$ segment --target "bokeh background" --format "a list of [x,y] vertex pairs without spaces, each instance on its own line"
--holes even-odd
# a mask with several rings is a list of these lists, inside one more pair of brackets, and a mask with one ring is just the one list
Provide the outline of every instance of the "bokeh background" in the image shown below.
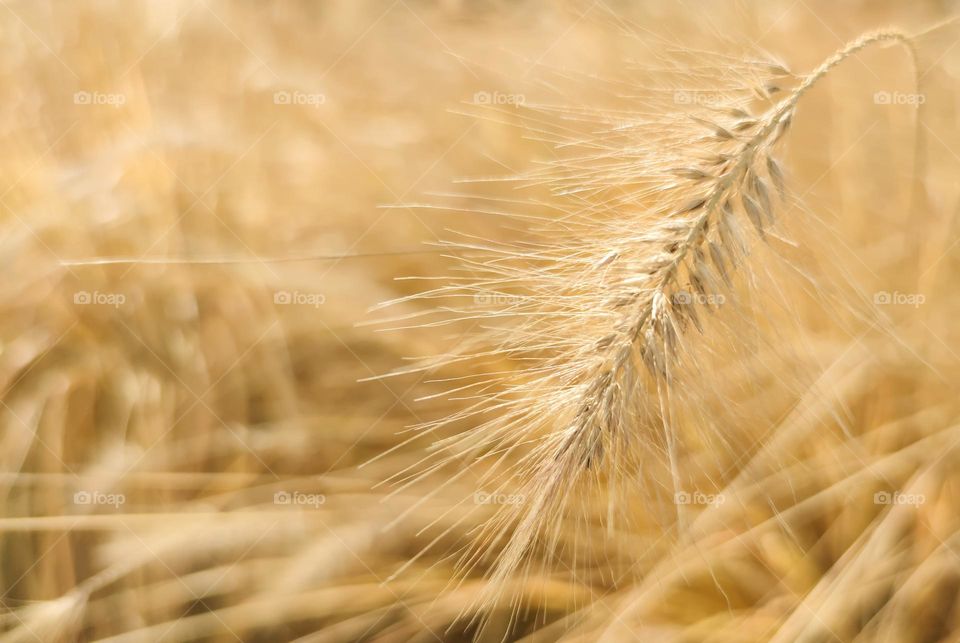
[[[784,153],[792,190],[820,223],[802,240],[815,265],[878,303],[876,321],[838,321],[812,299],[796,323],[781,379],[733,374],[740,407],[731,451],[686,454],[732,502],[700,508],[684,534],[671,527],[675,509],[638,492],[636,528],[596,539],[606,562],[516,577],[508,590],[515,603],[493,606],[482,634],[463,611],[486,582],[482,565],[457,582],[451,553],[475,536],[476,515],[461,504],[481,491],[467,475],[422,502],[446,472],[405,487],[382,483],[420,461],[426,443],[406,441],[406,427],[454,412],[462,401],[417,400],[441,389],[422,375],[368,381],[460,339],[427,327],[386,332],[369,322],[368,308],[424,287],[397,277],[447,275],[450,261],[435,243],[452,230],[492,238],[514,238],[524,230],[493,215],[491,204],[532,198],[502,181],[464,186],[462,179],[522,174],[553,153],[533,123],[562,128],[563,111],[526,114],[521,104],[562,104],[572,110],[631,100],[621,84],[655,61],[650,43],[668,41],[683,49],[768,52],[802,74],[861,32],[891,24],[916,33],[953,16],[960,4],[943,1],[520,2],[396,0],[323,1],[0,1],[0,263],[0,641],[453,641],[463,640],[824,641],[939,641],[960,636],[958,329],[960,109],[960,27],[948,24],[917,39],[917,74],[902,50],[873,49],[845,63],[804,101]],[[923,95],[923,104],[883,104],[876,93]],[[917,503],[877,502],[877,493],[923,498]]]

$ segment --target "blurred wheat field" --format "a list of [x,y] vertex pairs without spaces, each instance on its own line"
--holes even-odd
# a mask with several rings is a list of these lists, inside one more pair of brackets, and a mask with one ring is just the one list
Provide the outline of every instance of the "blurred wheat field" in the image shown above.
[[[960,638],[960,399],[960,301],[953,289],[960,272],[959,24],[948,21],[960,7],[948,1],[499,2],[495,1],[10,1],[2,2],[0,252],[8,277],[0,287],[1,641],[952,641]],[[568,359],[595,364],[584,350],[611,316],[578,304],[605,305],[599,275],[617,275],[629,241],[656,228],[647,158],[685,158],[686,132],[753,74],[760,58],[787,65],[777,97],[860,34],[888,28],[916,35],[909,47],[871,46],[847,58],[800,98],[789,130],[775,148],[789,194],[763,239],[753,237],[721,299],[682,334],[677,369],[615,381],[621,417],[599,421],[601,435],[563,469],[543,457],[568,433],[566,418],[598,409],[539,376],[550,368],[580,387]],[[763,110],[777,99],[762,93],[741,104]]]

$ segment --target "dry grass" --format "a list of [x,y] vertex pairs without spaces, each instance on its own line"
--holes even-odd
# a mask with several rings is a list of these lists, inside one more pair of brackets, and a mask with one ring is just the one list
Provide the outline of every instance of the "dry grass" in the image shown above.
[[940,2],[863,4],[725,2],[703,6],[603,3],[275,3],[6,3],[0,16],[9,50],[3,65],[3,258],[11,276],[0,290],[2,640],[431,641],[441,640],[954,641],[958,631],[958,436],[957,226],[957,26]]

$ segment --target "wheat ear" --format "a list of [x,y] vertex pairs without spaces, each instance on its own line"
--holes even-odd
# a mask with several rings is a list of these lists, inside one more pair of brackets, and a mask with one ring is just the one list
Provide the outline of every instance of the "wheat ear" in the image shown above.
[[[553,230],[569,232],[568,237],[554,243],[508,245],[473,241],[450,245],[465,253],[465,268],[480,274],[416,296],[421,298],[474,297],[520,284],[531,293],[490,314],[461,310],[459,320],[519,318],[519,325],[488,329],[489,349],[468,348],[406,371],[426,370],[470,360],[481,362],[505,358],[528,360],[532,367],[516,377],[499,370],[493,380],[469,382],[456,391],[477,391],[468,409],[419,428],[429,433],[465,420],[483,417],[479,425],[438,442],[428,459],[442,453],[459,462],[483,462],[482,484],[494,482],[526,499],[492,515],[461,559],[462,571],[468,574],[489,552],[498,552],[486,589],[472,609],[499,601],[504,587],[521,565],[531,566],[535,546],[551,557],[565,537],[561,522],[576,484],[586,472],[604,473],[611,484],[637,459],[639,428],[651,418],[659,423],[675,490],[678,484],[677,442],[671,422],[671,390],[680,340],[691,325],[703,331],[700,312],[730,284],[734,268],[743,262],[749,246],[739,221],[746,221],[762,239],[775,219],[774,201],[785,196],[784,173],[771,151],[788,130],[801,97],[846,58],[875,43],[896,42],[912,47],[908,35],[892,30],[865,34],[832,55],[777,102],[778,82],[763,82],[756,94],[770,106],[755,116],[740,101],[684,119],[673,114],[651,125],[650,132],[669,132],[638,150],[614,150],[562,166],[555,176],[564,193],[599,195],[630,180],[648,186],[630,197],[651,202],[632,220],[597,221],[598,205],[561,217]],[[775,78],[792,75],[780,64],[763,62],[765,73]],[[645,378],[652,378],[656,410],[643,400]],[[442,466],[443,460],[427,468],[425,476]],[[752,66],[742,78],[756,80]],[[450,480],[460,478],[468,468],[463,466]],[[518,460],[510,460],[521,448],[524,453]]]
[[[783,172],[769,150],[788,130],[798,102],[805,93],[842,61],[873,43],[893,41],[905,44],[912,53],[912,43],[904,33],[897,31],[880,31],[862,36],[834,54],[804,79],[792,93],[755,122],[745,118],[734,129],[755,130],[755,134],[742,143],[732,155],[717,155],[721,170],[715,177],[701,168],[683,168],[678,173],[695,181],[709,180],[713,183],[706,195],[682,206],[678,214],[698,212],[688,223],[688,230],[679,243],[670,235],[664,235],[669,259],[659,256],[649,267],[654,282],[649,299],[638,306],[634,321],[620,338],[604,339],[601,349],[608,351],[607,366],[596,373],[594,384],[585,392],[577,414],[577,428],[559,448],[557,458],[561,459],[571,446],[581,441],[581,434],[601,427],[596,414],[610,414],[616,384],[624,368],[629,370],[633,352],[639,341],[641,355],[651,373],[661,379],[669,379],[669,361],[675,352],[678,332],[687,319],[700,326],[693,297],[685,291],[675,291],[684,266],[688,283],[702,301],[729,281],[728,272],[737,252],[736,229],[732,219],[738,197],[743,212],[762,239],[767,223],[775,219],[772,199],[763,171],[782,196],[784,191]],[[673,433],[669,427],[669,409],[664,400],[661,405],[675,485],[677,468]],[[715,124],[717,141],[731,140],[734,134],[720,125]],[[592,445],[600,443],[588,438],[583,451],[586,462],[596,457]],[[715,241],[708,238],[711,222],[718,230]]]

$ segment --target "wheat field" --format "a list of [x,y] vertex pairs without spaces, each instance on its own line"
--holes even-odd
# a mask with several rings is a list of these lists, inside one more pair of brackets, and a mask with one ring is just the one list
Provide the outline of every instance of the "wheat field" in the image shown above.
[[0,4],[4,56],[0,57],[0,259],[7,268],[0,292],[0,641],[418,641],[916,642],[960,640],[960,206],[960,3],[948,0],[513,1],[499,0],[3,0]]

